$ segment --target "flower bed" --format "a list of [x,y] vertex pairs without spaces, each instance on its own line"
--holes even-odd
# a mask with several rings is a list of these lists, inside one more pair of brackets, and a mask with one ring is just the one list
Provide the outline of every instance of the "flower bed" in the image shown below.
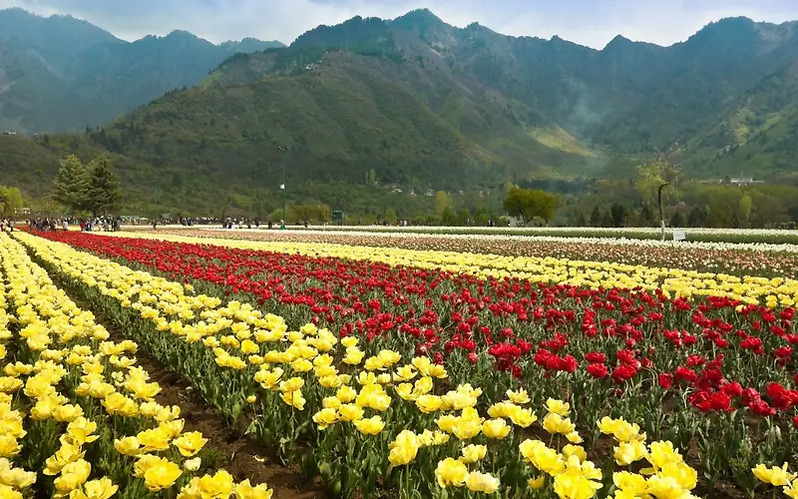
[[[194,303],[215,304],[210,297],[181,296],[183,286],[166,283],[170,298],[153,316],[154,303],[162,304],[151,288],[137,309],[140,287],[154,277],[125,270],[109,262],[23,235],[25,242],[64,272],[133,309],[160,329],[188,338],[197,333],[197,317],[204,319],[199,338],[176,344],[173,335],[162,335],[162,350],[189,371],[194,359],[203,358],[197,373],[223,367],[219,379],[236,375],[225,400],[210,387],[202,393],[232,413],[250,395],[260,399],[260,410],[252,429],[267,443],[281,444],[286,452],[297,442],[313,442],[319,453],[301,456],[305,465],[347,488],[364,488],[357,476],[401,488],[408,475],[395,472],[376,449],[385,444],[385,431],[397,439],[398,422],[419,429],[440,428],[440,422],[427,414],[447,416],[447,406],[422,396],[443,397],[470,382],[482,387],[484,401],[475,404],[478,419],[510,390],[525,389],[533,406],[540,407],[549,398],[566,398],[573,409],[569,415],[591,448],[600,448],[601,433],[594,423],[602,413],[637,421],[651,438],[667,438],[683,449],[693,446],[704,477],[710,481],[732,479],[750,491],[754,486],[751,468],[761,461],[774,464],[789,460],[795,436],[792,344],[796,342],[793,309],[742,304],[727,298],[668,299],[663,293],[550,286],[517,279],[480,279],[470,275],[345,260],[138,239],[120,239],[78,234],[68,242],[192,284],[219,299],[230,293],[254,306],[225,304],[219,317],[234,321],[219,329]],[[348,454],[344,462],[330,464],[329,454],[350,449],[337,445],[349,438],[319,429],[339,423],[343,416],[333,399],[335,384],[348,385],[363,374],[366,386],[379,385],[375,405],[390,401],[384,412],[367,404],[388,428],[371,441],[373,454]],[[432,384],[427,392],[415,392],[417,353],[442,364],[449,381]],[[431,465],[457,453],[457,446],[425,458],[409,473],[428,487],[437,480]],[[289,324],[311,323],[292,337],[279,317],[264,317],[256,310],[260,304],[282,314]],[[500,482],[518,491],[521,484],[511,461],[502,461]],[[289,376],[302,379],[301,398],[289,397],[279,382]],[[409,380],[403,380],[395,363],[387,363],[395,354],[412,361],[404,367]],[[307,344],[316,350],[308,368],[297,355]],[[184,302],[194,316],[181,318],[175,304]],[[337,343],[337,338],[360,338],[354,349]],[[317,427],[307,428],[310,420],[294,417],[308,408]],[[128,282],[126,292],[113,297],[114,282]],[[243,338],[225,331],[238,321]],[[333,367],[335,380],[317,374]],[[326,328],[321,343],[330,350],[318,349],[318,334]],[[360,470],[342,482],[345,469]],[[257,335],[260,320],[268,332]],[[257,385],[270,391],[258,397]],[[184,321],[166,320],[175,313]],[[137,283],[122,275],[148,280]],[[316,357],[325,359],[319,368]]]
[[135,361],[137,345],[131,341],[113,342],[104,328],[95,322],[92,314],[77,307],[62,290],[54,286],[46,272],[32,262],[21,245],[5,235],[0,235],[0,264],[7,294],[0,302],[7,314],[3,316],[3,375],[0,379],[0,417],[4,424],[2,458],[6,460],[0,467],[0,490],[4,497],[45,496],[84,498],[134,497],[155,493],[192,498],[202,483],[242,493],[242,497],[269,497],[272,492],[263,485],[253,488],[248,481],[236,484],[226,471],[200,476],[196,471],[204,468],[200,454],[207,441],[200,432],[185,432],[179,406],[161,406],[153,399],[161,389]]
[[[795,277],[798,266],[798,245],[739,244],[717,243],[680,243],[620,238],[587,238],[507,236],[462,234],[452,235],[334,231],[269,231],[194,229],[160,229],[149,234],[164,238],[165,234],[203,238],[346,245],[460,252],[518,256],[614,262],[655,267],[662,267],[737,275],[751,275],[769,277]],[[135,232],[142,236],[148,232]]]

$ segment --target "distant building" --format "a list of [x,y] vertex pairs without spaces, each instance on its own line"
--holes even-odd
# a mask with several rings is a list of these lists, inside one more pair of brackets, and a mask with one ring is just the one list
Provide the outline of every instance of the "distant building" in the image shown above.
[[742,186],[754,184],[759,184],[764,182],[761,180],[755,180],[751,177],[741,177],[730,178],[729,183],[737,186]]

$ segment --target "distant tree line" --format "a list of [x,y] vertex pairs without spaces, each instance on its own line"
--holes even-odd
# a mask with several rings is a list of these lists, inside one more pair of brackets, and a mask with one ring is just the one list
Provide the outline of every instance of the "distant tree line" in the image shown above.
[[[518,224],[540,225],[614,227],[635,226],[656,227],[664,225],[670,227],[787,227],[798,222],[798,174],[780,182],[741,185],[720,181],[713,182],[684,179],[677,152],[656,157],[635,169],[630,164],[629,175],[607,179],[532,181],[511,182],[498,179],[489,184],[461,190],[430,190],[425,183],[417,181],[410,186],[388,183],[378,177],[374,168],[364,168],[360,182],[333,182],[310,178],[307,182],[289,182],[286,222],[292,224],[329,223],[333,210],[343,210],[346,224],[394,224],[402,221],[422,225],[507,225],[512,218]],[[118,180],[113,172],[112,157],[127,170],[136,166],[117,156],[98,156],[84,164],[76,155],[68,154],[62,161],[50,197],[26,198],[14,187],[0,188],[0,211],[6,218],[27,204],[38,212],[108,214],[122,208],[130,214],[150,215],[168,213],[183,216],[226,216],[277,223],[283,218],[281,192],[266,183],[245,178],[235,193],[217,191],[217,186],[184,174],[167,163],[150,171],[157,185],[129,186],[123,203]],[[80,149],[75,152],[85,158],[95,151]],[[67,143],[61,151],[70,149]]]

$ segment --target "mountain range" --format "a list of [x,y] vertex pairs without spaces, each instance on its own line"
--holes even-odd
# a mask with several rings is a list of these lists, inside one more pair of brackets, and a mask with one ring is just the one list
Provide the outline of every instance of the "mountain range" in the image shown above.
[[[298,37],[290,46],[263,47],[261,42],[213,45],[184,32],[126,43],[83,21],[67,17],[37,18],[16,10],[2,13],[59,25],[43,34],[25,28],[26,43],[0,43],[42,76],[30,84],[10,86],[6,58],[0,56],[0,116],[10,116],[27,131],[68,130],[104,122],[108,124],[36,144],[53,156],[72,151],[87,158],[104,151],[114,156],[130,192],[149,192],[156,177],[163,196],[199,208],[227,202],[234,196],[277,198],[283,147],[288,149],[288,175],[293,195],[344,205],[352,196],[344,186],[388,185],[407,190],[483,188],[510,180],[519,183],[543,179],[623,178],[634,174],[634,166],[657,152],[679,147],[686,176],[707,180],[742,175],[778,182],[798,182],[798,22],[773,24],[732,17],[709,24],[685,41],[666,47],[616,37],[600,51],[563,40],[505,36],[476,23],[463,28],[452,27],[427,10],[416,10],[394,20],[356,17],[336,26],[320,26]],[[19,103],[39,91],[50,99],[39,107],[16,105],[6,95],[16,87]],[[177,65],[186,46],[204,53],[190,68]],[[37,151],[43,178],[53,173],[44,151]],[[48,49],[41,39],[60,40]],[[55,65],[51,60],[80,62]],[[129,113],[124,111],[155,98]]]
[[149,36],[133,42],[122,41],[101,28],[69,16],[36,16],[18,8],[0,10],[0,129],[31,133],[67,132],[107,123],[173,89],[195,85],[224,59],[238,52],[250,52],[283,45],[278,42],[265,42],[251,38],[216,45],[185,31],[174,31],[164,37]]

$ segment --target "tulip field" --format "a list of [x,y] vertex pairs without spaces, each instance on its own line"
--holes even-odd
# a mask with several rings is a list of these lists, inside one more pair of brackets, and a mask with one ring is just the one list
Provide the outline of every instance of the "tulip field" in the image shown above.
[[242,230],[234,231],[181,228],[156,231],[162,237],[169,235],[261,241],[287,242],[397,248],[415,250],[433,249],[457,252],[533,257],[555,257],[559,259],[620,262],[626,264],[683,269],[743,276],[798,277],[798,244],[782,244],[704,242],[676,243],[671,241],[645,240],[611,237],[598,238],[502,235],[401,233],[391,232],[327,230],[255,231]]
[[199,454],[207,441],[200,432],[185,432],[180,406],[162,406],[153,400],[162,388],[150,380],[148,372],[136,364],[137,345],[132,341],[111,342],[107,329],[95,322],[92,312],[80,309],[61,289],[56,287],[43,269],[31,261],[22,245],[5,235],[0,235],[0,269],[4,282],[0,289],[0,323],[2,330],[3,375],[0,379],[0,418],[3,430],[0,441],[0,498],[38,497],[103,498],[113,497],[144,497],[157,493],[173,497],[177,495],[177,484],[183,484],[182,497],[200,497],[199,491],[204,485],[227,486],[241,497],[270,497],[271,491],[265,486],[253,486],[247,481],[236,484],[225,470],[202,476],[191,476],[201,465]]
[[795,247],[692,246],[685,256],[655,243],[606,244],[601,241],[516,243],[436,236],[253,233],[188,230],[103,234],[61,232],[0,234],[0,325],[4,376],[0,378],[0,497],[62,497],[293,498],[290,488],[243,478],[210,459],[214,441],[185,428],[180,406],[155,402],[161,388],[136,361],[140,351],[180,378],[231,428],[246,434],[263,455],[318,485],[318,498],[709,498],[798,497],[798,372],[792,352],[798,343]]

